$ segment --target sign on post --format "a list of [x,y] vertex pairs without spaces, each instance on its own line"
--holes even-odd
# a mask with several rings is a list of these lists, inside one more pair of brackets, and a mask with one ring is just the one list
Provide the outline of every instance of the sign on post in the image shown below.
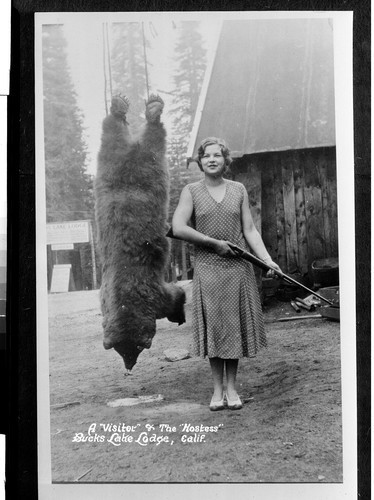
[[53,245],[57,244],[78,243],[84,243],[90,241],[89,234],[89,221],[85,220],[75,221],[52,223],[47,223],[47,244]]
[[65,250],[74,250],[74,243],[84,243],[89,242],[91,247],[92,268],[93,282],[93,288],[97,289],[96,263],[94,246],[92,225],[90,220],[80,220],[78,221],[70,221],[50,223],[47,224],[47,236],[46,240],[47,245],[51,245],[51,249],[54,251]]

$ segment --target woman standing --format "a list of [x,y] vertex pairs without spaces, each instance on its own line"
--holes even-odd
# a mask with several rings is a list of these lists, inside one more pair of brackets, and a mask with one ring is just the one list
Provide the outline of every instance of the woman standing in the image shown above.
[[[214,391],[210,404],[211,411],[223,409],[225,398],[229,409],[241,409],[242,404],[235,387],[239,358],[255,356],[259,349],[266,346],[266,339],[262,311],[254,272],[251,264],[235,256],[234,251],[230,248],[229,242],[246,250],[250,247],[255,254],[273,268],[280,270],[270,257],[259,234],[254,225],[250,212],[247,191],[241,183],[228,180],[223,177],[231,162],[230,152],[223,140],[212,137],[203,140],[198,150],[198,163],[205,176],[202,180],[188,185],[182,190],[179,202],[173,218],[172,225],[174,236],[195,244],[195,263],[193,285],[193,317],[192,321],[194,350],[196,355],[209,358],[213,379]],[[223,385],[224,368],[226,373],[226,394]]]

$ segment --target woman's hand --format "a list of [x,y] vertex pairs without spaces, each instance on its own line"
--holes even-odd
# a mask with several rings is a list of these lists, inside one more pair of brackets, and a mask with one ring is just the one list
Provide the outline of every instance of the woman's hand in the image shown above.
[[215,241],[212,245],[212,247],[218,255],[219,255],[223,257],[229,257],[236,256],[236,254],[230,247],[230,242],[222,240],[215,240]]
[[282,273],[281,269],[280,268],[274,261],[270,259],[266,259],[265,262],[266,264],[272,268],[273,269],[269,269],[266,275],[268,277],[274,277],[275,275],[274,269],[275,270]]

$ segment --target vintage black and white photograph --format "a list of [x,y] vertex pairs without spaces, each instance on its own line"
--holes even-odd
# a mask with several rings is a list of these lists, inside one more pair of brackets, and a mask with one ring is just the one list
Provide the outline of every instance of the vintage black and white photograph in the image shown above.
[[35,53],[38,328],[38,425],[40,492],[50,484],[56,498],[67,498],[79,482],[88,488],[87,498],[102,498],[106,491],[136,491],[136,487],[206,487],[224,499],[231,491],[265,498],[265,488],[289,498],[339,498],[355,484],[355,372],[354,245],[343,236],[353,228],[352,88],[350,83],[352,35],[350,13],[163,12],[149,13],[38,13],[35,17]]

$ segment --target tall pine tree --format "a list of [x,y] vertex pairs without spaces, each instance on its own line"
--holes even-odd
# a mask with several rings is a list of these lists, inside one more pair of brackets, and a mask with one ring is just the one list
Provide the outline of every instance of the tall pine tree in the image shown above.
[[44,109],[44,131],[45,151],[47,222],[85,219],[93,217],[93,206],[92,177],[86,173],[86,146],[83,139],[83,116],[77,105],[77,101],[68,66],[66,51],[66,43],[61,25],[43,25],[43,87]]
[[[93,177],[86,172],[86,145],[83,139],[83,116],[77,104],[77,96],[75,92],[68,66],[66,49],[67,45],[61,25],[44,25],[42,34],[44,122],[45,165],[46,191],[46,202],[47,222],[59,222],[94,218]],[[79,289],[92,288],[92,270],[91,249],[89,243],[77,244],[73,251],[58,251],[58,263],[72,263],[75,286]],[[53,261],[57,258],[52,256],[52,248],[48,247],[48,282],[50,287]]]
[[173,116],[172,139],[169,143],[168,155],[169,159],[171,183],[170,200],[170,216],[174,211],[178,201],[180,192],[184,185],[200,177],[196,170],[187,170],[186,157],[188,145],[206,68],[206,51],[200,29],[200,23],[196,21],[180,22],[179,33],[175,48],[175,61],[176,69],[173,76],[174,88],[173,92],[174,96],[171,111]]
[[111,56],[111,64],[112,84],[113,94],[119,94],[126,95],[130,101],[130,106],[127,118],[131,129],[138,133],[140,127],[144,124],[144,100],[147,94],[143,43],[142,26],[140,22],[128,22],[126,23],[113,23],[111,26],[112,39]]
[[[198,169],[187,169],[186,157],[192,128],[196,112],[206,68],[206,51],[200,29],[200,23],[195,21],[180,22],[179,33],[175,48],[175,72],[173,76],[174,88],[173,92],[174,96],[171,111],[173,117],[172,138],[169,142],[168,154],[170,177],[170,192],[169,219],[171,219],[177,205],[182,188],[188,183],[199,179],[202,175]],[[173,263],[183,270],[182,278],[187,278],[187,269],[192,268],[193,250],[192,245],[183,245],[180,241],[172,240],[171,257]]]

